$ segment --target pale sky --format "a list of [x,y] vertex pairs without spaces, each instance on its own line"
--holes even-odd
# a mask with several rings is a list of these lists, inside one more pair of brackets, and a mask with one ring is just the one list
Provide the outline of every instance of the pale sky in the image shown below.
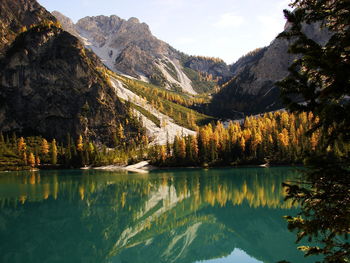
[[124,19],[135,17],[149,25],[152,32],[156,37],[168,43],[177,49],[190,55],[199,55],[223,58],[227,63],[232,63],[248,52],[256,48],[266,46],[283,30],[285,22],[282,10],[287,8],[291,0],[58,0],[38,0],[40,4],[50,11],[56,10],[71,18],[75,22],[84,16],[109,15],[116,15]]

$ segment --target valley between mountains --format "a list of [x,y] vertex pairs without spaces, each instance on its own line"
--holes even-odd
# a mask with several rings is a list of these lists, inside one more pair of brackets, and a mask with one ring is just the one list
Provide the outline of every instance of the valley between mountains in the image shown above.
[[[251,142],[256,134],[256,129],[244,135],[240,128],[233,128],[235,120],[241,120],[250,115],[257,115],[283,108],[279,96],[279,90],[275,83],[287,76],[289,66],[296,57],[288,52],[289,41],[277,37],[268,47],[258,48],[243,56],[235,64],[227,65],[222,59],[187,55],[154,36],[149,26],[135,18],[125,20],[115,15],[107,16],[84,17],[74,24],[71,19],[56,11],[51,13],[34,0],[5,0],[1,2],[0,61],[0,128],[4,155],[1,159],[4,166],[36,166],[36,156],[51,164],[78,165],[132,162],[150,157],[164,161],[177,151],[181,159],[197,159],[192,155],[205,154],[201,159],[190,164],[226,163],[216,151],[225,149],[218,144],[228,136],[216,129],[237,129],[239,139],[235,141],[233,133],[229,135],[231,142],[244,150],[248,146],[252,151],[253,160],[263,160],[266,156],[256,154],[255,143]],[[329,36],[316,24],[305,26],[305,33],[320,43],[326,42]],[[270,141],[281,141],[278,134],[283,134],[284,125],[280,124],[281,129]],[[43,137],[51,144],[46,152],[43,141]],[[220,120],[227,124],[219,128],[215,123]],[[271,121],[279,116],[269,116]],[[230,163],[238,161],[230,159]],[[285,31],[290,27],[286,24]]]

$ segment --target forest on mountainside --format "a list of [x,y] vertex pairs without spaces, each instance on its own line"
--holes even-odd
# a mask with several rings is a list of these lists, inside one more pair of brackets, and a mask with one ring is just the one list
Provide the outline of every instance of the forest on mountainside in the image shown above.
[[[241,125],[239,122],[232,122],[226,123],[226,129],[220,121],[215,125],[209,124],[203,127],[197,129],[197,135],[191,135],[186,137],[176,136],[174,143],[161,146],[156,146],[155,153],[151,155],[154,163],[160,166],[221,166],[251,164],[302,164],[304,159],[309,156],[319,153],[322,149],[327,140],[328,134],[324,134],[316,131],[309,134],[307,133],[313,126],[319,122],[319,118],[315,116],[310,112],[297,114],[280,111],[281,112],[267,113],[257,117],[247,117]],[[350,144],[345,144],[335,141],[333,145],[329,145],[327,151],[332,151],[338,156],[342,156],[343,151],[348,151]]]
[[[318,153],[322,150],[328,135],[316,131],[309,135],[306,132],[319,122],[319,118],[314,116],[311,112],[297,114],[280,111],[282,112],[267,113],[257,117],[247,117],[242,124],[238,122],[223,123],[209,124],[202,127],[197,127],[197,135],[183,136],[179,133],[173,142],[168,141],[166,145],[150,145],[148,137],[140,130],[138,134],[132,135],[125,134],[122,123],[118,127],[114,137],[114,148],[108,148],[103,145],[95,143],[82,136],[74,139],[68,134],[66,142],[57,142],[54,138],[50,143],[47,139],[40,137],[22,137],[18,138],[14,135],[0,135],[0,162],[2,169],[28,169],[36,167],[43,168],[69,168],[87,166],[99,166],[111,164],[124,165],[143,160],[150,160],[154,164],[161,167],[178,166],[182,167],[191,166],[203,167],[256,164],[302,164],[305,157]],[[327,149],[341,156],[343,152],[349,150],[350,144],[339,143],[335,141],[333,145],[329,145]]]

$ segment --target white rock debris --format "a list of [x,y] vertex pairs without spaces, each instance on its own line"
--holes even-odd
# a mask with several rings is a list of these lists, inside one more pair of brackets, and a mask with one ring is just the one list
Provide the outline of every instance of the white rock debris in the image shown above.
[[160,112],[151,105],[144,99],[134,93],[126,88],[122,82],[113,77],[110,77],[113,86],[118,96],[119,97],[127,101],[129,101],[143,108],[152,114],[159,119],[161,123],[160,128],[153,122],[141,113],[135,110],[135,114],[140,117],[141,117],[143,124],[146,129],[147,135],[153,138],[151,144],[165,145],[168,139],[172,143],[176,135],[183,136],[191,135],[195,135],[197,133],[193,131],[174,123],[174,120]]

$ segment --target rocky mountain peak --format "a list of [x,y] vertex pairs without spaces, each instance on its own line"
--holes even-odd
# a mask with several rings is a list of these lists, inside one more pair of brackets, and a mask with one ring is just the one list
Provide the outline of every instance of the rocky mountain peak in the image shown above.
[[61,24],[64,29],[71,34],[79,38],[80,37],[78,32],[76,31],[74,23],[72,20],[61,13],[57,11],[53,11],[52,14],[53,15],[54,15]]
[[[155,37],[146,23],[141,23],[138,18],[132,17],[127,20],[120,18],[116,15],[108,16],[100,16],[86,17],[79,20],[75,25],[75,30],[84,41],[85,45],[101,58],[102,62],[111,70],[120,73],[152,83],[170,89],[179,90],[179,88],[186,92],[196,94],[196,88],[200,92],[207,91],[216,85],[212,79],[229,78],[230,74],[228,66],[222,61],[201,57],[195,57],[188,56],[176,50],[166,43]],[[57,19],[61,21],[62,25],[67,31],[72,32],[70,25],[58,14]],[[209,76],[210,74],[211,83],[207,83],[201,76]]]
[[135,18],[136,17],[132,17],[128,19],[128,22],[132,23],[136,23],[136,24],[140,23],[139,19]]
[[82,30],[88,32],[93,32],[103,34],[110,34],[116,32],[120,27],[123,21],[124,20],[114,15],[112,16],[104,16],[100,15],[102,16],[96,16],[92,17],[88,16],[81,19],[77,22],[76,26],[78,30]]
[[[137,33],[141,34],[146,37],[153,36],[149,29],[148,25],[144,23],[140,23],[138,19],[133,17],[128,20],[125,20],[115,15],[107,16],[99,15],[101,16],[95,16],[91,17],[89,16],[81,19],[77,22],[76,26],[79,31],[82,31],[107,35],[114,34],[119,34],[127,31],[130,33]],[[134,36],[130,35],[131,39]],[[130,30],[133,32],[129,32]]]

